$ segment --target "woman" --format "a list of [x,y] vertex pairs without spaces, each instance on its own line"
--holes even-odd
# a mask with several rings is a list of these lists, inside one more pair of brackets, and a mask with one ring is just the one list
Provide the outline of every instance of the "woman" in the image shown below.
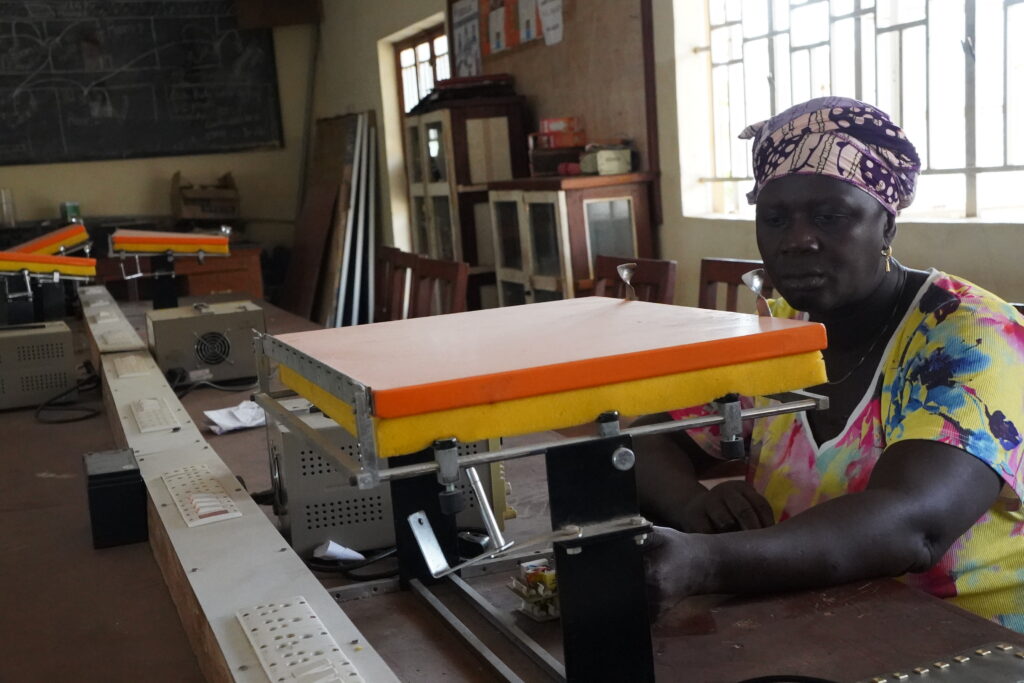
[[[829,397],[830,410],[754,422],[747,479],[706,490],[694,477],[715,447],[709,431],[649,438],[639,445],[638,478],[644,512],[666,527],[654,535],[647,554],[649,591],[658,613],[690,594],[764,592],[824,586],[869,578],[903,576],[908,583],[1018,631],[1024,631],[1024,517],[1019,504],[1024,491],[1024,449],[1017,425],[1024,424],[1024,326],[1012,307],[986,291],[944,272],[909,270],[891,258],[896,214],[912,202],[919,161],[913,146],[883,112],[851,99],[829,97],[808,101],[743,132],[754,139],[753,150],[757,241],[767,272],[782,298],[772,302],[773,315],[820,321],[827,329],[829,348],[823,353],[830,382],[809,389]],[[674,412],[675,419],[707,411],[699,408]],[[692,458],[677,457],[681,446]]]

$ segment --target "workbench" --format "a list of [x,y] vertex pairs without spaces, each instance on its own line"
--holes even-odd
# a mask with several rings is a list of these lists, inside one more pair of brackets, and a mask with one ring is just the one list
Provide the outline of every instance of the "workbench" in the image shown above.
[[[153,681],[202,680],[150,551],[144,544],[95,551],[90,547],[81,452],[113,447],[106,415],[67,425],[49,426],[34,421],[31,409],[0,413],[4,434],[17,435],[3,451],[4,475],[0,480],[0,527],[3,531],[0,578],[5,588],[5,656],[0,662],[0,680]],[[707,596],[688,599],[652,628],[655,665],[659,680],[728,681],[781,672],[852,681],[885,671],[901,670],[982,644],[1000,641],[1024,646],[1024,637],[890,579],[762,598]],[[345,603],[344,610],[402,681],[492,681],[494,675],[409,592],[394,592]],[[513,539],[534,532],[546,505],[543,466],[536,457],[507,462],[513,504],[521,518],[509,522],[507,532]],[[268,488],[266,445],[262,429],[207,437],[213,449],[253,491]],[[201,410],[234,405],[248,396],[199,388],[182,400],[197,425],[202,422]],[[504,587],[505,577],[483,575],[469,581],[501,610],[511,610],[517,599]],[[538,624],[520,616],[515,621],[543,646],[558,656],[560,631],[556,623]],[[308,322],[265,304],[268,331],[280,333],[312,328]],[[524,659],[512,650],[508,661],[524,664],[524,680],[548,680],[530,670]],[[140,321],[139,312],[128,307],[129,319]],[[472,610],[463,609],[470,624]]]

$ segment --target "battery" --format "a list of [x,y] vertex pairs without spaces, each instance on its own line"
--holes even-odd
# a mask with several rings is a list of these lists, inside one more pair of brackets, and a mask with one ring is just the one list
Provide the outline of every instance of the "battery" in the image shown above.
[[132,448],[108,451],[84,453],[83,460],[86,474],[88,499],[93,546],[98,549],[144,541],[148,539],[146,504],[146,490]]

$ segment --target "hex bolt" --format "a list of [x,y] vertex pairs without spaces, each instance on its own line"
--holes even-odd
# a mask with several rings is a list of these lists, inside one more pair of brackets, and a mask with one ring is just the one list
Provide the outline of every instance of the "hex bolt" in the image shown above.
[[648,534],[643,534],[633,537],[637,545],[644,545],[648,538]]
[[612,462],[614,467],[621,471],[627,471],[633,468],[635,461],[635,453],[630,449],[620,445],[612,454]]

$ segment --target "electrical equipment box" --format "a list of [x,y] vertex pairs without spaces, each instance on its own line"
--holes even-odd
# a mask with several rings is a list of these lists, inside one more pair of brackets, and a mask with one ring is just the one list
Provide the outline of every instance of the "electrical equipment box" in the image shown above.
[[[277,497],[275,511],[281,521],[281,530],[301,557],[311,557],[316,547],[329,540],[358,551],[390,547],[396,542],[389,483],[366,490],[355,487],[330,462],[311,449],[302,438],[270,420],[268,428],[271,473]],[[309,403],[301,399],[281,401],[307,424],[351,456],[358,457],[355,439],[335,422],[318,412],[309,412]],[[506,485],[501,464],[478,466],[477,470],[500,525],[512,513],[506,514]],[[457,487],[466,495],[466,508],[457,515],[457,526],[484,531],[482,514],[464,471]],[[459,444],[460,455],[487,451],[488,441]]]
[[148,537],[146,503],[147,499],[146,490],[132,448],[108,451],[84,453],[83,460],[87,481],[87,489],[93,544],[94,549],[145,541]]
[[257,370],[252,338],[254,330],[261,332],[265,329],[262,309],[250,301],[201,304],[149,311],[146,315],[149,345],[153,356],[162,371],[179,370],[186,374],[189,382],[206,381],[222,381],[257,376]]
[[[75,385],[75,364],[71,331],[63,321],[47,322],[0,327],[0,409],[7,409],[38,405]],[[75,395],[69,395],[68,399],[74,399]]]

